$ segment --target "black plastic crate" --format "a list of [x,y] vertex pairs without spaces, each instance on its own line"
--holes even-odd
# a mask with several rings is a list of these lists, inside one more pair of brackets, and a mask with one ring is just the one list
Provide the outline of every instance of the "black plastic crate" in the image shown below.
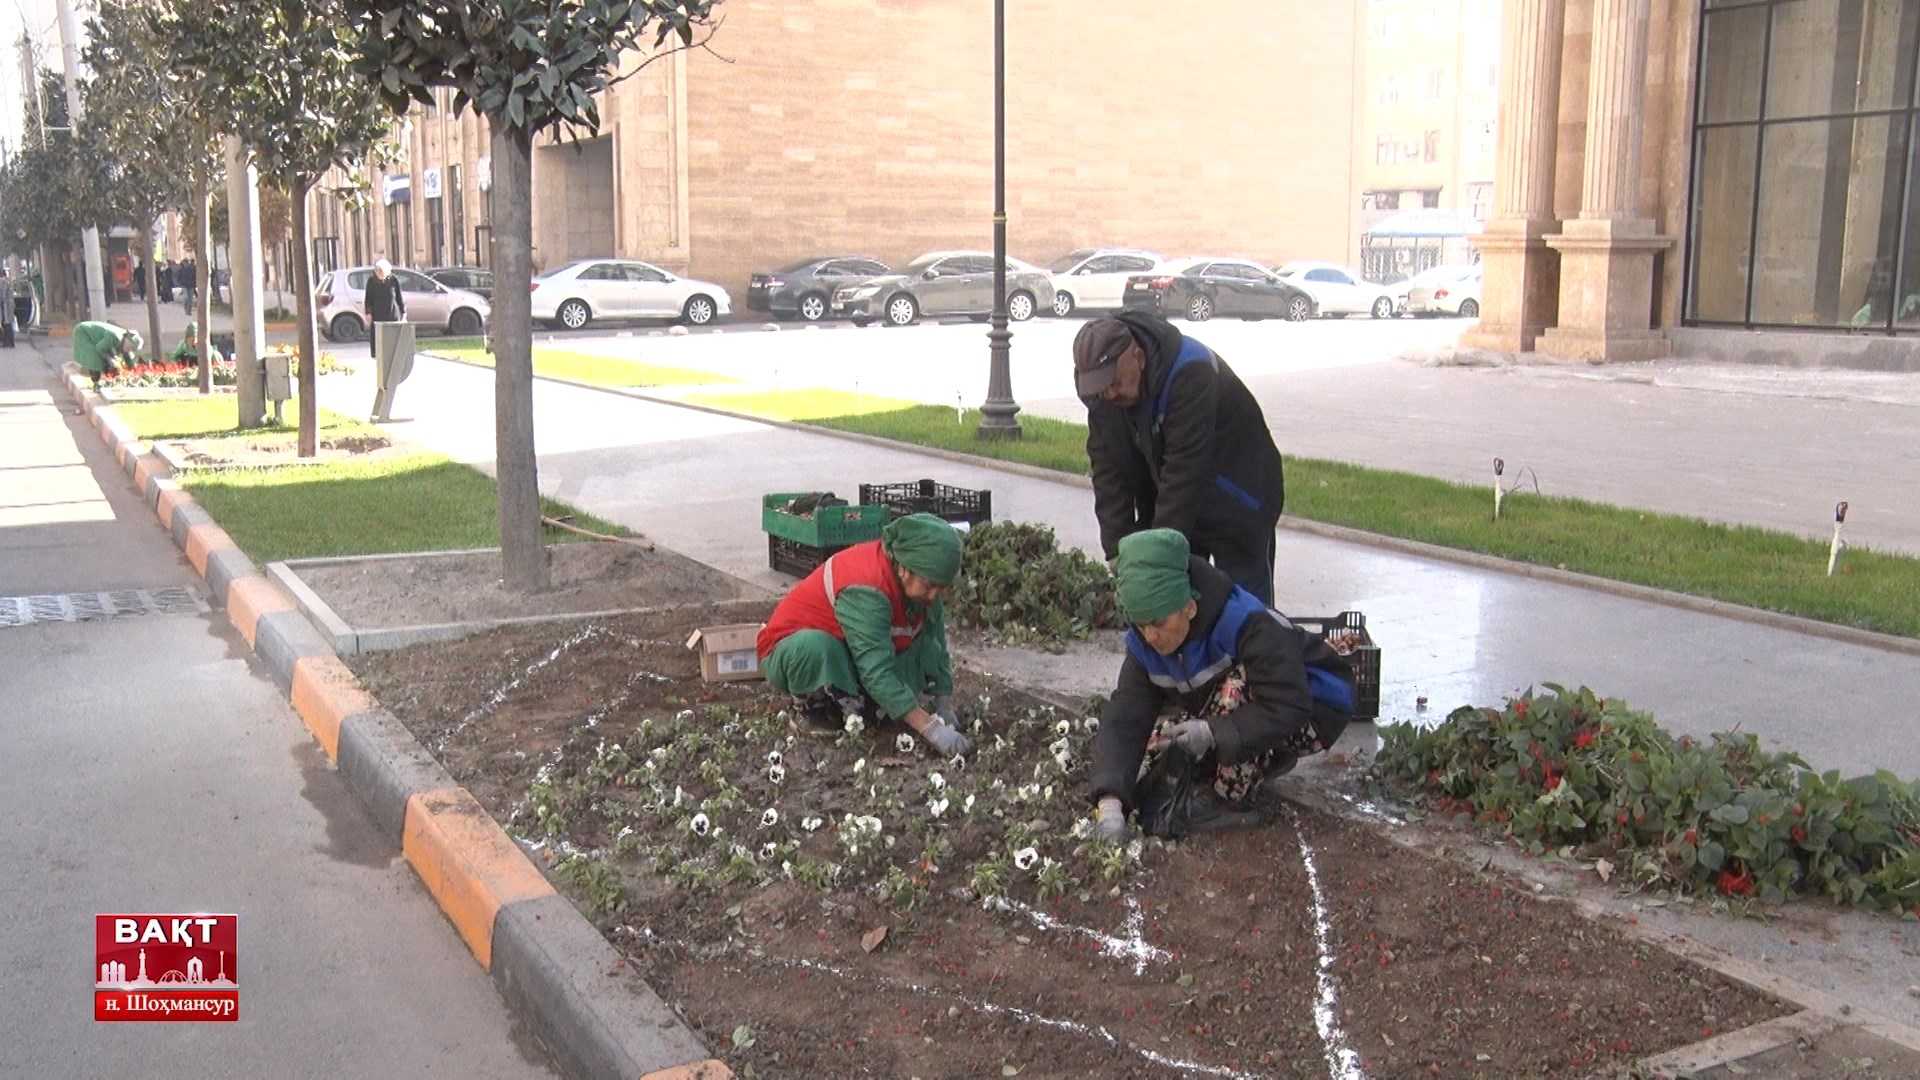
[[914,482],[887,484],[861,484],[859,491],[859,504],[864,505],[880,505],[888,508],[891,518],[917,513],[929,513],[955,524],[985,524],[992,520],[991,490],[977,490],[941,484],[928,478]]
[[1295,624],[1328,640],[1340,632],[1355,632],[1360,643],[1346,657],[1354,673],[1356,682],[1356,697],[1355,718],[1367,720],[1378,719],[1381,690],[1381,650],[1368,633],[1364,614],[1358,611],[1348,611],[1332,617],[1288,617]]
[[769,563],[770,569],[798,578],[804,578],[829,557],[850,545],[816,546],[768,534]]

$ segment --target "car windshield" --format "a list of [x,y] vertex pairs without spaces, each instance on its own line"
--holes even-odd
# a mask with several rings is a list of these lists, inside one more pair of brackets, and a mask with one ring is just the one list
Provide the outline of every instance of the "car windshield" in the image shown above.
[[823,260],[816,258],[807,258],[779,268],[774,272],[784,274],[794,274],[810,268]]
[[922,272],[936,263],[945,256],[935,255],[927,255],[916,259],[906,267],[903,272],[910,275]]
[[594,261],[595,260],[577,260],[562,265],[534,276],[534,280],[546,280],[565,272]]
[[1077,264],[1093,254],[1092,249],[1082,249],[1063,256],[1048,265],[1049,271],[1055,273],[1066,273],[1071,271]]

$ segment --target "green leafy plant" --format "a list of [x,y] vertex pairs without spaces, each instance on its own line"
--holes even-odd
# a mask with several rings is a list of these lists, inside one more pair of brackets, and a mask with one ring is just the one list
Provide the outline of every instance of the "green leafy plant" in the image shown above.
[[1482,824],[1501,829],[1536,854],[1570,846],[1628,867],[1640,885],[1780,902],[1797,895],[1822,895],[1845,904],[1920,914],[1920,786],[1885,772],[1845,780],[1836,772],[1816,773],[1797,754],[1765,752],[1752,733],[1722,732],[1705,741],[1673,736],[1623,702],[1548,684],[1544,692],[1511,699],[1501,709],[1462,707],[1433,729],[1401,724],[1384,726],[1375,774],[1444,813],[1470,813]]
[[957,624],[986,631],[997,640],[1014,645],[1057,646],[1086,636],[1094,629],[1119,626],[1111,576],[1106,566],[1074,548],[1062,549],[1050,527],[1022,523],[1001,523],[976,526],[968,535],[962,572],[946,603]]
[[604,859],[582,853],[575,853],[567,856],[554,866],[554,875],[582,895],[591,915],[609,917],[624,911],[627,905],[626,889],[618,870]]

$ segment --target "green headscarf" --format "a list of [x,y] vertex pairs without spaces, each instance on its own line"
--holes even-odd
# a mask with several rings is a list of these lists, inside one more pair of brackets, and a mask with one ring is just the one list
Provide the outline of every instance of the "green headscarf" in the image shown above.
[[1190,546],[1184,535],[1173,529],[1154,529],[1131,534],[1118,543],[1115,571],[1117,602],[1123,616],[1132,625],[1154,624],[1182,607],[1197,595],[1193,590],[1189,574]]
[[931,514],[919,513],[893,520],[883,531],[882,540],[884,551],[896,564],[940,587],[951,585],[959,573],[964,545],[960,534],[947,522]]

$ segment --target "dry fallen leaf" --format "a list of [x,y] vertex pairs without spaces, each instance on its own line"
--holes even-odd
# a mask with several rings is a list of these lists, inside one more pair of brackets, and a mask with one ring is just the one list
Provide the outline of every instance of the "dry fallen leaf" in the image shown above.
[[1609,882],[1612,874],[1615,868],[1611,862],[1603,858],[1595,862],[1595,870],[1603,883]]
[[888,935],[888,928],[884,926],[879,926],[862,935],[861,944],[865,952],[872,953],[885,941]]

